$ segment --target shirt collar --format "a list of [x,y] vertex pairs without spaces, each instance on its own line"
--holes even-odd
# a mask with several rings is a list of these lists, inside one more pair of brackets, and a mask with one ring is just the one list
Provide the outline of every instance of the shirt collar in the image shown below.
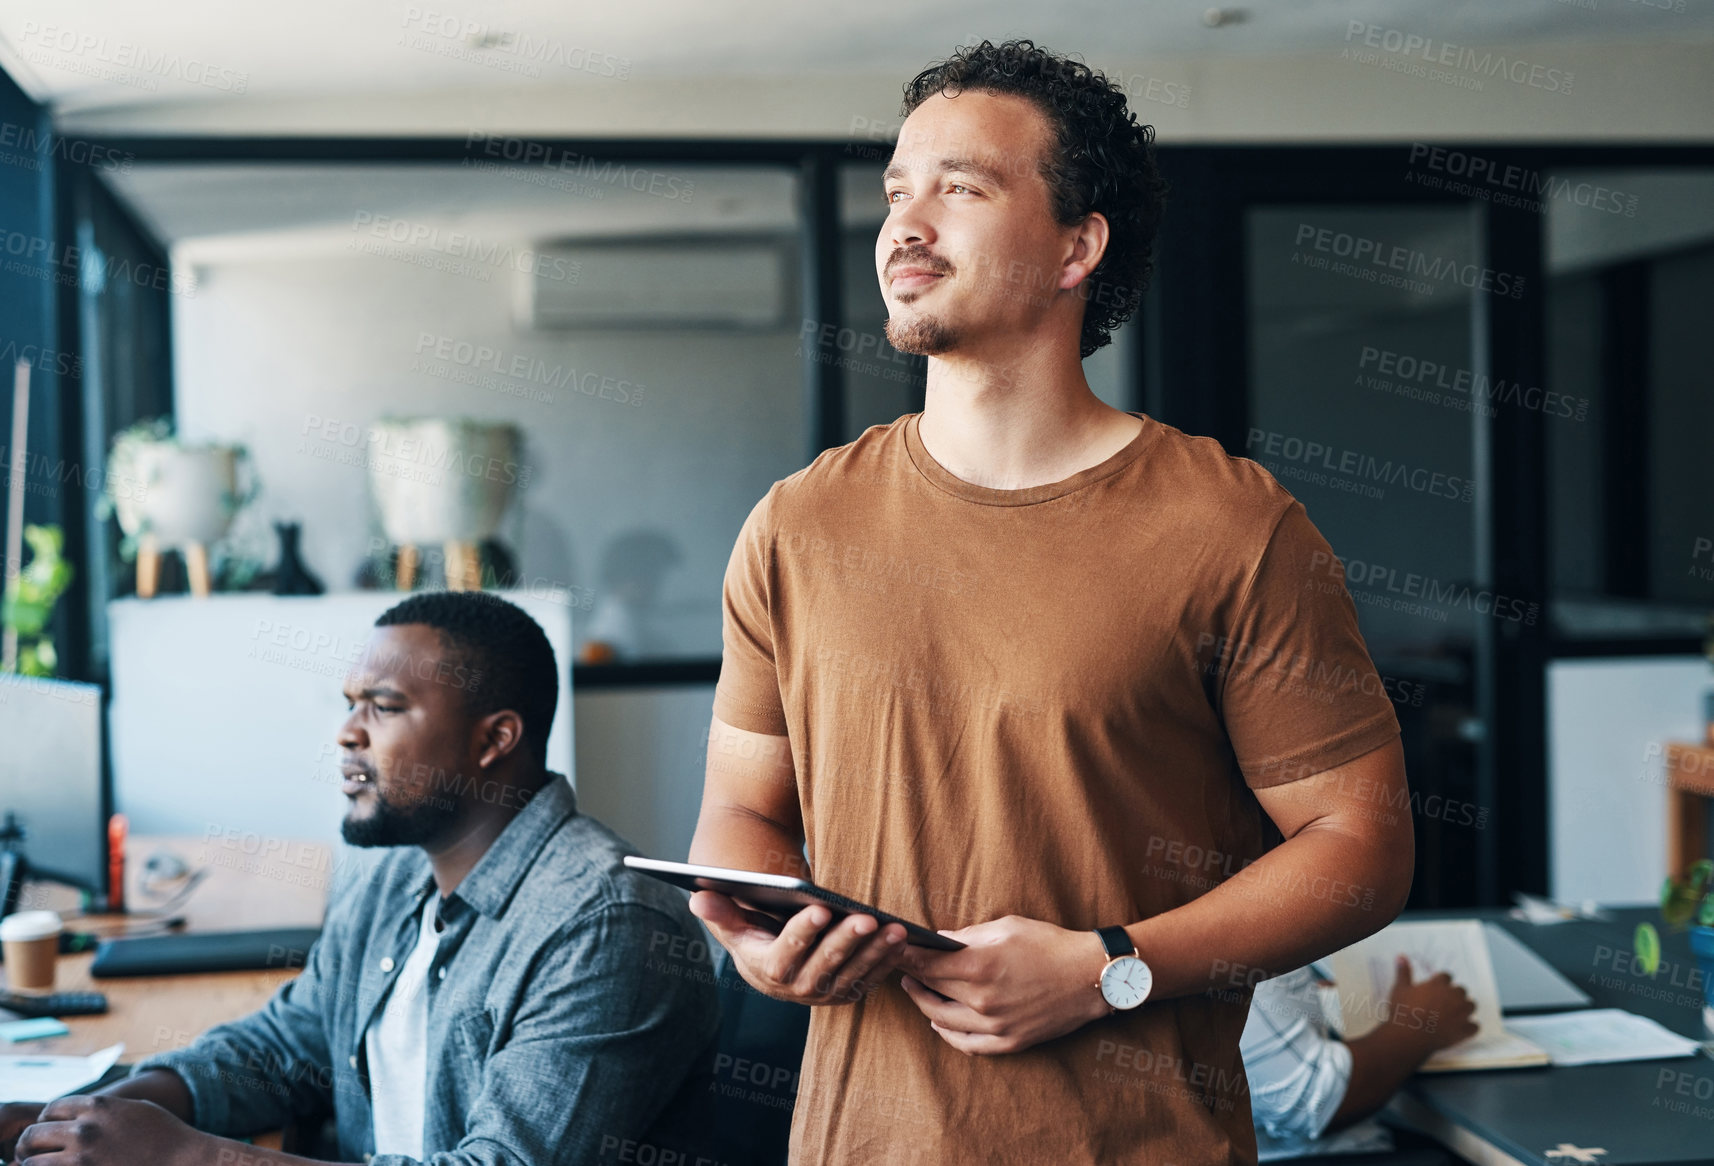
[[575,793],[566,777],[551,773],[545,784],[531,795],[528,802],[495,840],[452,894],[486,916],[497,918],[502,914],[518,886],[549,839],[566,819],[577,812]]

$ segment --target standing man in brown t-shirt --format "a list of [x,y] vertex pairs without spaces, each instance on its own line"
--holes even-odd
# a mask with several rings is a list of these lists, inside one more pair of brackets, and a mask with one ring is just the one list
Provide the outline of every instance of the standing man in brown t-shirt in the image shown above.
[[1144,416],[1111,409],[1091,394],[1080,365],[1137,307],[1163,195],[1144,128],[1104,77],[1025,42],[984,44],[923,73],[906,87],[906,120],[884,183],[889,212],[875,251],[894,346],[930,357],[925,411],[871,430],[771,488],[743,526],[726,576],[724,650],[693,862],[794,873],[949,933],[968,946],[953,953],[903,945],[901,927],[808,907],[778,928],[710,891],[691,900],[754,988],[815,1006],[793,1122],[792,1161],[829,1164],[1254,1163],[1256,1150],[1239,1050],[1251,985],[1375,932],[1403,906],[1414,862],[1408,798],[1390,693],[1369,662],[1338,561],[1293,498],[1258,466]]

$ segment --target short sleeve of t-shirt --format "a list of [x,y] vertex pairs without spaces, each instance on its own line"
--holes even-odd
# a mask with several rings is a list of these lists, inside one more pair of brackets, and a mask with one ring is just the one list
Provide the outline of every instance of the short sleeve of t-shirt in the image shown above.
[[1400,731],[1393,706],[1398,686],[1378,675],[1359,630],[1355,606],[1345,586],[1343,567],[1300,503],[1293,501],[1276,525],[1237,611],[1234,626],[1212,646],[1223,721],[1247,784],[1254,789],[1277,785],[1332,769],[1387,743]]
[[714,716],[736,728],[772,735],[786,735],[787,728],[774,651],[774,616],[770,564],[772,559],[770,521],[773,489],[755,505],[742,527],[729,560],[723,584],[723,657],[713,705]]

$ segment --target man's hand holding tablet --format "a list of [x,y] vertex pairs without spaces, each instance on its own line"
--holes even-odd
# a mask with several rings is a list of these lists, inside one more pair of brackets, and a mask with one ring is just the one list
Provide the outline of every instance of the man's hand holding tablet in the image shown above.
[[[881,927],[874,915],[855,912],[840,917],[824,903],[813,903],[795,911],[783,922],[759,912],[747,911],[729,895],[698,889],[688,904],[730,954],[741,977],[767,996],[809,1005],[854,1003],[892,974],[906,948],[906,930],[900,922]],[[808,877],[801,858],[805,839],[789,738],[744,730],[715,717],[711,719],[703,804],[689,856],[690,862],[752,870],[782,870]]]
[[745,979],[765,994],[806,1004],[852,1003],[891,972],[903,947],[915,943],[954,951],[962,943],[794,876],[626,856],[626,866],[694,892],[691,909],[708,924],[731,954]]
[[745,909],[732,898],[714,891],[698,890],[690,898],[690,911],[704,922],[728,950],[740,975],[753,987],[771,997],[807,1005],[846,1004],[857,1002],[894,971],[905,949],[905,927],[895,922],[881,927],[872,915],[848,914],[831,927],[835,912],[820,903],[802,908],[781,924],[772,917]]

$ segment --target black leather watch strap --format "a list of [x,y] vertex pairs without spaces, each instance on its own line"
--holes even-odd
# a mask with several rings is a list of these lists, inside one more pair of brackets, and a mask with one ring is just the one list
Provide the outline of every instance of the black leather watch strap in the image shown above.
[[1128,935],[1123,926],[1116,925],[1094,929],[1102,943],[1109,959],[1134,955],[1136,950],[1133,942]]

